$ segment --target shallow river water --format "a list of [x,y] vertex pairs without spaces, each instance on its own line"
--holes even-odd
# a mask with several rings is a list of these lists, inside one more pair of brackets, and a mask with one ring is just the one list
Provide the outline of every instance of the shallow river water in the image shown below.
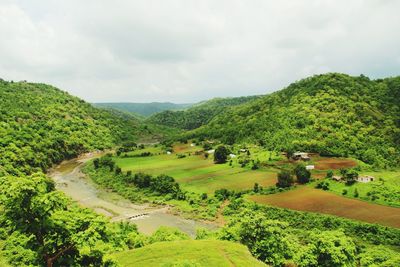
[[127,220],[131,221],[137,225],[140,232],[150,234],[161,226],[165,226],[176,227],[194,237],[197,228],[201,227],[211,229],[216,227],[215,225],[182,218],[182,217],[168,213],[168,207],[153,207],[147,204],[134,204],[127,200],[122,198],[114,193],[103,190],[98,188],[81,172],[81,168],[85,162],[97,156],[96,154],[89,153],[81,157],[64,162],[49,171],[49,175],[56,183],[56,188],[60,190],[83,206],[90,208],[101,214],[111,217],[112,221]]

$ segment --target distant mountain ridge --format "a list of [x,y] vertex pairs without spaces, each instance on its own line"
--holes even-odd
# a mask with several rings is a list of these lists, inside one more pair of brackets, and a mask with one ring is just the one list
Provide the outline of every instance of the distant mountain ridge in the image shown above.
[[93,103],[94,107],[106,108],[110,108],[125,112],[135,113],[139,115],[147,117],[153,114],[161,112],[167,110],[179,110],[187,108],[194,105],[190,103],[184,104],[179,104],[168,102],[157,102],[145,103],[123,102],[117,102],[115,103],[109,102],[105,103]]
[[243,97],[215,98],[209,100],[200,102],[191,106],[191,107],[184,110],[176,111],[167,110],[153,115],[148,118],[149,122],[165,126],[179,128],[179,129],[190,130],[195,129],[201,126],[206,124],[219,114],[230,108],[240,105],[259,98],[261,96],[247,96]]

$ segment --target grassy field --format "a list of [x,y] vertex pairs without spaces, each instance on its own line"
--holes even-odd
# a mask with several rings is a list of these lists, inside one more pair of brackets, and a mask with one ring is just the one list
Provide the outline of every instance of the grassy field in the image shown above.
[[329,214],[367,222],[372,223],[377,223],[388,226],[400,228],[400,209],[386,206],[368,203],[367,202],[343,197],[330,192],[312,188],[308,186],[300,186],[296,189],[281,193],[269,195],[259,195],[249,196],[249,199],[259,203],[264,204],[297,210],[315,212]]
[[124,267],[132,267],[141,266],[146,267],[161,266],[165,267],[170,266],[203,266],[208,267],[255,266],[267,266],[253,258],[245,246],[239,244],[226,241],[206,240],[188,240],[184,241],[160,242],[137,249],[129,251],[122,252],[114,255],[120,265]]
[[[367,183],[355,183],[349,187],[342,182],[330,181],[329,190],[339,195],[343,195],[350,198],[355,198],[355,191],[357,190],[358,194],[357,198],[361,199],[365,201],[371,202],[383,205],[387,205],[396,207],[400,207],[400,171],[382,171],[378,172],[361,172],[360,175],[369,175],[375,177],[375,181]],[[344,194],[344,190],[348,192]]]
[[[117,164],[124,171],[131,170],[133,173],[142,172],[155,175],[166,174],[175,178],[181,185],[186,190],[199,193],[212,193],[217,189],[223,188],[240,190],[253,188],[255,182],[265,187],[275,185],[276,181],[276,170],[262,168],[258,170],[251,170],[249,166],[243,168],[237,163],[237,159],[233,159],[232,166],[228,164],[213,164],[213,154],[207,160],[203,154],[199,155],[193,154],[202,148],[188,144],[179,144],[174,147],[174,153],[168,155],[159,147],[150,147],[143,150],[136,151],[129,154],[131,156],[147,151],[152,153],[152,156],[144,157],[119,157],[115,159]],[[186,154],[185,158],[178,158],[178,154]]]

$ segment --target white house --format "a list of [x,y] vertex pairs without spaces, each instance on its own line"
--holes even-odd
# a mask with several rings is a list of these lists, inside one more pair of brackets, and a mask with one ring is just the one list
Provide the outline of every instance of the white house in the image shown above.
[[315,166],[313,165],[307,165],[306,168],[307,170],[311,170],[315,169]]
[[236,155],[234,154],[229,154],[229,157],[232,158],[236,158]]
[[213,154],[215,151],[213,148],[212,150],[208,150],[207,153],[209,154]]
[[167,154],[170,155],[172,153],[169,151],[167,151]]
[[196,145],[193,143],[191,143],[190,146],[193,147]]
[[365,175],[367,176],[359,176],[357,179],[358,182],[367,183],[375,180],[375,178],[371,176]]

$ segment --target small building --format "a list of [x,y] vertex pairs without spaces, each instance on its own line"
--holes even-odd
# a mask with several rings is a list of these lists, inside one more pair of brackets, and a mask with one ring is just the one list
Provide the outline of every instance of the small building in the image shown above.
[[332,176],[332,179],[337,181],[341,181],[342,179],[342,177],[340,176]]
[[170,155],[171,153],[171,151],[167,151],[167,154]]
[[294,152],[292,158],[295,160],[301,160],[306,161],[310,160],[310,158],[308,154],[309,153],[303,152]]
[[232,158],[236,158],[236,155],[231,153],[230,155],[229,153],[229,157]]
[[242,152],[247,152],[248,150],[243,148],[238,151]]
[[207,153],[209,154],[213,154],[215,151],[215,149],[210,149],[212,150],[208,150]]
[[367,176],[360,176],[356,179],[357,181],[358,182],[367,183],[375,180],[375,178],[371,176],[365,175]]
[[306,170],[311,170],[315,169],[315,166],[313,165],[307,165],[306,168]]
[[193,147],[196,145],[193,143],[191,143],[190,146]]

